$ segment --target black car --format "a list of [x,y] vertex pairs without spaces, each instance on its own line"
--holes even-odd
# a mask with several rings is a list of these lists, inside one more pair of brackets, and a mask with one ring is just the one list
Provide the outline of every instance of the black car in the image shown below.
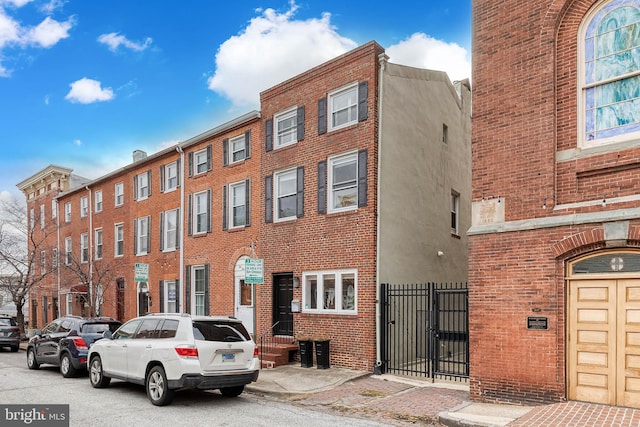
[[42,330],[36,330],[35,335],[29,340],[27,348],[27,364],[29,369],[39,369],[40,364],[49,364],[59,366],[62,374],[65,378],[71,377],[77,374],[78,370],[86,370],[87,356],[90,345],[95,341],[102,338],[103,332],[108,331],[114,332],[122,323],[110,317],[96,317],[92,318],[68,315],[59,318],[50,323]]
[[0,347],[10,347],[12,352],[17,352],[19,349],[20,339],[20,331],[14,318],[6,316],[0,316]]

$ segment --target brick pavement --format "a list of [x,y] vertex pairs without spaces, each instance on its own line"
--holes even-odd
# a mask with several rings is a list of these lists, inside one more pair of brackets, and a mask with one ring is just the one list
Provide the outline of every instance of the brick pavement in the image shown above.
[[297,400],[297,404],[304,405],[322,406],[330,410],[345,413],[362,418],[373,419],[377,421],[397,426],[419,425],[424,426],[440,426],[437,420],[437,413],[456,407],[469,399],[469,392],[462,390],[454,390],[437,387],[419,387],[399,382],[384,380],[373,377],[364,377],[346,383],[331,390],[318,392]]
[[522,417],[509,424],[509,427],[588,427],[627,427],[640,425],[640,410],[628,408],[572,401],[567,402],[559,403],[537,407]]

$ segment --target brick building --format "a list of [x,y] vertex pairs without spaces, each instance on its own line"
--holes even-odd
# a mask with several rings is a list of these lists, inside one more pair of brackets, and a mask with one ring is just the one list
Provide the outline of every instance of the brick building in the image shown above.
[[[388,282],[465,281],[467,277],[467,238],[463,231],[470,227],[470,90],[468,82],[451,83],[445,73],[390,64],[382,48],[373,41],[262,92],[260,112],[250,113],[153,155],[136,153],[132,164],[56,196],[62,213],[68,204],[72,216],[68,222],[59,219],[59,250],[66,255],[65,242],[70,242],[70,262],[77,270],[94,272],[93,280],[78,281],[65,268],[58,282],[51,280],[49,289],[31,298],[55,297],[71,301],[67,312],[100,307],[100,313],[126,319],[148,312],[181,311],[196,314],[222,314],[239,316],[256,337],[309,335],[331,339],[331,364],[369,370],[379,361],[377,293],[381,279]],[[245,260],[250,257],[264,259],[264,284],[245,283]],[[149,265],[148,282],[135,282],[134,264]],[[94,274],[109,269],[102,280]],[[29,206],[39,203],[28,199]]]
[[567,400],[579,400],[640,408],[640,251],[640,198],[638,172],[640,152],[640,111],[637,107],[640,39],[637,35],[640,12],[639,2],[623,0],[587,1],[493,2],[482,0],[473,2],[473,54],[474,94],[472,143],[473,159],[473,224],[469,232],[470,344],[471,395],[474,400],[536,403]]

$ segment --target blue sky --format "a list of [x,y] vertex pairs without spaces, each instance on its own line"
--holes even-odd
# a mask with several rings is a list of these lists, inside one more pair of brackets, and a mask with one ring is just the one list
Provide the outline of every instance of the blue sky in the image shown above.
[[141,149],[150,154],[199,134],[258,107],[260,91],[373,39],[385,48],[393,63],[446,71],[452,81],[471,77],[471,0],[400,0],[389,2],[352,2],[341,0],[152,0],[0,0],[0,197],[11,195],[22,198],[16,184],[51,164],[71,168],[77,174],[92,180],[131,162],[133,149]]

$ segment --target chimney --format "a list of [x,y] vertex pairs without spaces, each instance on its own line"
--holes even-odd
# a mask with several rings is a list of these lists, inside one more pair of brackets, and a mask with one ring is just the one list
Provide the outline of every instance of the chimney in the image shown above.
[[133,153],[133,162],[137,162],[141,160],[143,160],[147,158],[147,154],[145,151],[139,150],[134,150]]

